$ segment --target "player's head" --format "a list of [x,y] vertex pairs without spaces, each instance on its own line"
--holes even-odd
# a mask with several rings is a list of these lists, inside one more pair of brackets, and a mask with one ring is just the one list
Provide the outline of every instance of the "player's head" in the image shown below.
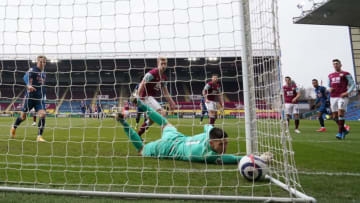
[[313,79],[312,82],[313,87],[316,88],[320,85],[318,85],[318,80],[317,79]]
[[219,128],[215,128],[212,128],[209,134],[210,140],[209,142],[211,149],[219,154],[222,154],[226,152],[227,144],[228,143],[227,138],[228,136],[226,132]]
[[333,59],[332,61],[334,69],[336,69],[334,70],[338,72],[341,71],[341,69],[342,65],[340,60],[338,59]]
[[291,85],[292,82],[291,77],[287,76],[285,77],[285,81],[287,85]]
[[46,57],[44,56],[38,56],[37,59],[37,67],[42,70],[43,70],[44,66],[45,68],[46,62]]
[[217,83],[218,81],[218,75],[217,74],[213,74],[212,77],[212,81],[213,83]]
[[165,71],[167,67],[167,58],[163,57],[159,57],[157,60],[157,66],[160,70],[161,71]]

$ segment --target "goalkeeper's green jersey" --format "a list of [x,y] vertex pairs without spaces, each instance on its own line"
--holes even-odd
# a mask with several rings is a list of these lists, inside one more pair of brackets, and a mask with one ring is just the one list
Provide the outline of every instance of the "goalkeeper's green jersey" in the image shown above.
[[200,134],[192,136],[186,136],[179,132],[177,130],[174,126],[168,126],[163,129],[162,136],[159,140],[146,144],[142,152],[143,156],[155,157],[165,159],[171,159],[188,161],[199,162],[213,163],[222,164],[220,163],[229,164],[235,164],[239,162],[242,157],[238,156],[223,154],[219,154],[211,149],[209,142],[209,133],[213,126],[211,125],[204,125],[204,132]]

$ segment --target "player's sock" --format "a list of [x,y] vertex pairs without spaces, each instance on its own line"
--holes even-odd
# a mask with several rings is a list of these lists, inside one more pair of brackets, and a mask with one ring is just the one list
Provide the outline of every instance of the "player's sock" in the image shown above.
[[33,116],[33,122],[36,122],[36,116]]
[[295,129],[298,129],[300,121],[299,119],[295,119]]
[[45,118],[40,117],[38,124],[38,128],[39,128],[38,132],[38,136],[42,136],[44,130],[45,124]]
[[140,120],[140,115],[141,114],[137,113],[136,118],[136,123],[138,124]]
[[167,119],[162,116],[157,112],[150,107],[142,103],[142,101],[138,99],[137,104],[140,109],[148,113],[149,118],[156,123],[161,126],[163,126],[167,124],[168,123]]
[[210,117],[209,124],[212,125],[214,125],[215,121],[215,117],[211,116]]
[[345,118],[343,117],[339,117],[338,124],[338,133],[343,133],[344,129]]
[[139,136],[143,136],[142,135],[146,130],[148,126],[148,125],[146,121],[144,121],[144,122],[141,126],[138,132],[137,132]]
[[203,113],[200,118],[200,122],[202,122],[204,117]]
[[290,125],[290,118],[287,118],[287,124],[289,128]]
[[14,121],[13,127],[16,129],[21,123],[23,121],[20,116],[18,117],[17,118],[15,122]]
[[318,119],[321,126],[322,127],[324,127],[324,121],[323,117],[319,117],[319,119]]
[[124,130],[126,134],[129,138],[132,143],[138,152],[143,148],[143,144],[141,138],[129,125],[125,120],[120,120],[119,122],[124,126]]

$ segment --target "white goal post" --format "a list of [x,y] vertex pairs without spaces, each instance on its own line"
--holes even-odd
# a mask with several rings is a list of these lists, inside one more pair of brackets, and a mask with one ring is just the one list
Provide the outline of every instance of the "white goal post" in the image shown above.
[[[314,198],[306,195],[300,183],[294,158],[294,154],[283,111],[284,106],[281,85],[281,72],[277,0],[145,0],[44,0],[34,1],[15,0],[0,2],[0,94],[0,130],[0,191],[89,196],[166,199],[219,200],[293,202],[317,202]],[[239,172],[237,165],[219,165],[142,157],[138,155],[119,123],[114,120],[114,114],[121,111],[126,102],[130,115],[135,115],[136,107],[130,104],[130,96],[145,74],[157,65],[157,57],[166,57],[168,61],[166,87],[176,103],[176,109],[171,111],[167,100],[161,97],[157,98],[162,107],[167,110],[167,117],[180,132],[190,136],[203,132],[203,126],[198,122],[208,122],[207,115],[203,115],[200,101],[203,88],[214,74],[218,75],[225,103],[215,124],[229,133],[228,153],[243,156],[249,154],[259,155],[270,151],[274,157],[268,165],[270,172],[264,181],[246,181]],[[25,89],[24,74],[36,64],[35,58],[42,54],[49,59],[45,69],[47,94],[46,106],[47,110],[46,125],[43,136],[47,142],[36,142],[37,125],[33,127],[29,118],[17,127],[15,139],[9,139],[8,131],[21,112]],[[159,139],[161,130],[155,123],[141,137],[145,143]],[[129,115],[128,122],[135,130],[139,121]],[[84,116],[102,112],[95,118]],[[55,114],[67,115],[61,117]]]

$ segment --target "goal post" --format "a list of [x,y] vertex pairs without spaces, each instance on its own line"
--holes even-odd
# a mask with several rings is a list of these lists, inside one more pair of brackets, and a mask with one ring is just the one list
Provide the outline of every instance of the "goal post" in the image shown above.
[[[154,0],[79,0],[29,1],[15,0],[0,2],[0,117],[0,191],[90,196],[166,199],[221,200],[293,202],[317,202],[304,192],[298,177],[290,135],[286,131],[286,124],[283,113],[283,97],[281,87],[281,72],[277,0],[206,0],[202,1]],[[226,153],[239,156],[269,152],[274,156],[268,166],[270,171],[264,181],[247,181],[241,175],[237,165],[215,164],[140,156],[126,135],[121,124],[114,119],[116,112],[126,111],[128,125],[139,132],[145,118],[131,102],[131,95],[147,73],[157,66],[157,57],[166,57],[168,63],[166,72],[167,80],[165,85],[177,106],[173,110],[164,95],[154,96],[161,107],[167,111],[167,118],[182,135],[193,136],[204,132],[204,125],[214,118],[204,112],[201,103],[204,88],[214,75],[218,76],[224,103],[224,111],[219,111],[215,126],[224,129],[228,135],[228,147]],[[44,55],[49,59],[45,68],[46,78],[46,123],[43,136],[47,142],[37,142],[38,124],[34,125],[30,115],[16,128],[16,137],[12,139],[8,137],[10,128],[21,114],[26,87],[23,77],[28,70],[37,65],[35,60],[38,55]],[[142,136],[143,143],[148,144],[161,138],[162,129],[154,123]]]

